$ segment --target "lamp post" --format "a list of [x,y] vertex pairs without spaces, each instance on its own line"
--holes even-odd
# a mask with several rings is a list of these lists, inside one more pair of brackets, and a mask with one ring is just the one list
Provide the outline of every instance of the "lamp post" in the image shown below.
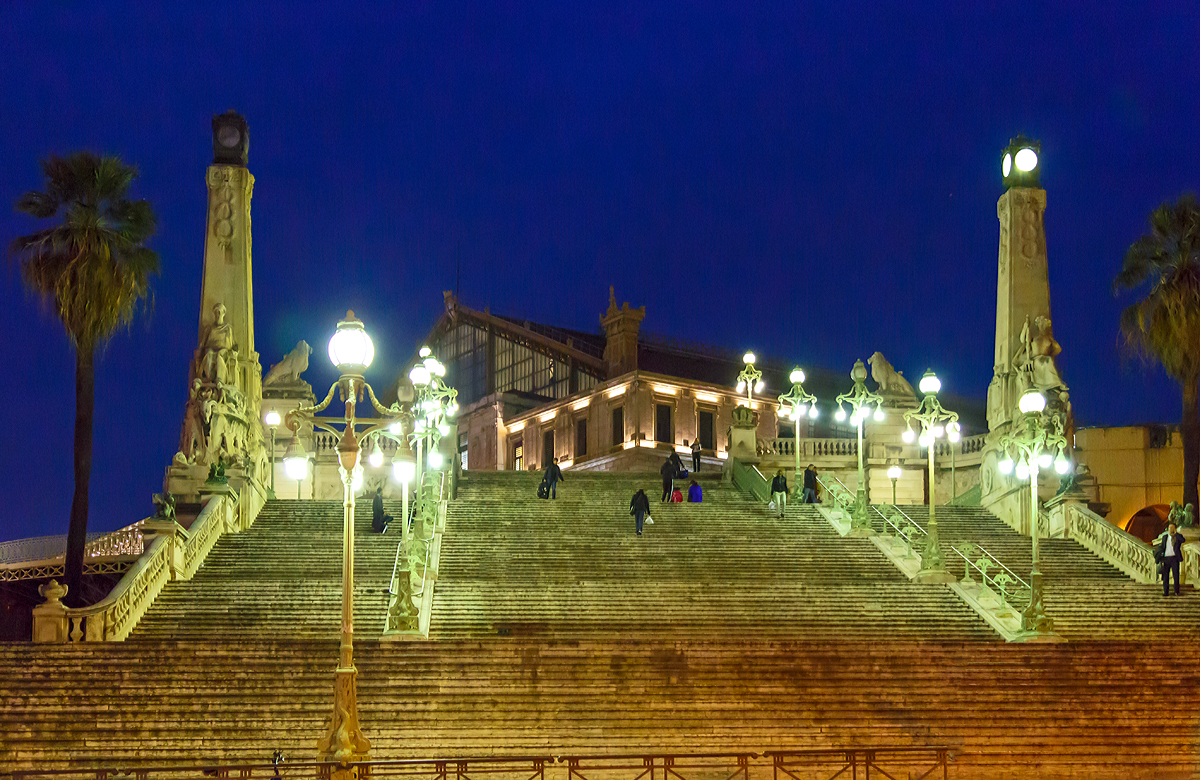
[[[840,422],[846,420],[847,416],[843,403],[853,407],[850,422],[857,427],[858,471],[858,484],[855,503],[851,515],[851,526],[854,531],[869,532],[870,524],[867,501],[864,458],[863,424],[869,415],[876,421],[882,421],[885,417],[882,407],[882,396],[869,390],[864,383],[869,373],[861,360],[857,360],[850,374],[854,383],[851,390],[836,397],[838,408],[834,418]],[[874,411],[868,408],[874,404]]]
[[765,386],[762,380],[762,372],[755,368],[756,357],[753,352],[746,352],[743,357],[744,367],[738,376],[738,383],[736,387],[738,393],[745,391],[747,395],[747,407],[752,408],[752,398],[754,392],[762,392]]
[[[414,402],[414,438],[417,444],[417,467],[418,477],[423,474],[425,465],[438,471],[445,463],[442,454],[435,449],[441,438],[448,435],[450,428],[446,420],[453,417],[458,411],[457,390],[447,385],[443,379],[446,373],[446,367],[433,356],[430,348],[426,346],[419,351],[421,361],[411,369],[409,376],[416,392]],[[425,461],[422,457],[422,446],[429,448]]]
[[902,475],[902,469],[897,465],[893,465],[888,469],[887,474],[892,483],[892,502],[893,506],[897,505],[896,489],[898,480]]
[[[1031,389],[1026,391],[1019,400],[1018,407],[1022,417],[1014,423],[1010,431],[999,438],[999,445],[1005,456],[997,466],[1003,474],[1014,474],[1019,481],[1030,480],[1030,530],[1031,542],[1030,603],[1022,615],[1022,631],[1033,639],[1054,637],[1052,620],[1045,614],[1043,600],[1043,579],[1039,566],[1039,515],[1038,480],[1039,470],[1052,467],[1060,475],[1068,473],[1072,465],[1067,456],[1068,443],[1065,436],[1062,415],[1046,411],[1046,399],[1041,393]],[[1020,460],[1014,464],[1014,454]],[[1057,457],[1051,455],[1057,448]]]
[[[337,761],[344,769],[332,773],[335,780],[351,780],[355,774],[346,768],[349,763],[368,759],[371,745],[361,730],[357,709],[356,670],[353,657],[353,623],[354,527],[355,492],[361,484],[362,470],[360,441],[399,421],[403,413],[397,405],[388,408],[381,405],[363,375],[373,360],[374,346],[362,323],[350,311],[339,324],[329,342],[328,353],[340,376],[321,403],[290,410],[284,420],[294,436],[284,460],[290,475],[307,469],[307,457],[299,443],[298,433],[302,420],[339,436],[337,451],[343,490],[343,556],[341,638],[335,680],[333,711],[318,742],[319,758],[324,761]],[[365,391],[380,417],[356,420],[356,405]],[[316,416],[330,405],[336,390],[345,404],[344,416],[323,418]],[[358,425],[368,426],[359,436]]]
[[[958,413],[943,408],[936,396],[942,384],[931,369],[926,371],[919,384],[919,389],[924,395],[918,408],[903,413],[907,426],[902,439],[908,443],[916,442],[928,450],[929,518],[918,581],[925,582],[950,582],[955,578],[946,572],[944,556],[941,549],[936,516],[936,487],[935,456],[937,440],[945,434],[952,443],[958,441],[961,429],[958,423]],[[919,435],[910,427],[915,419],[921,428]]]
[[271,466],[270,490],[273,498],[275,490],[275,469],[276,447],[276,430],[281,422],[281,417],[277,411],[271,410],[264,416],[264,421],[270,430],[271,436],[270,440]]
[[810,419],[816,419],[818,415],[815,396],[805,391],[802,384],[805,379],[805,373],[801,368],[797,367],[790,372],[789,379],[792,383],[791,389],[786,393],[778,397],[781,408],[787,407],[786,416],[793,421],[795,441],[794,451],[795,459],[794,481],[799,489],[800,467],[799,432],[800,420],[806,417]]

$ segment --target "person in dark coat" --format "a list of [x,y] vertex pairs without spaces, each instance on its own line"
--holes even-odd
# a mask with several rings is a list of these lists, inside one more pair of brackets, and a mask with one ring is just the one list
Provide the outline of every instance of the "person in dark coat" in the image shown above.
[[668,458],[669,462],[671,462],[675,469],[675,473],[672,477],[679,476],[684,469],[683,463],[678,453],[673,451]]
[[817,503],[817,471],[814,465],[810,463],[804,472],[803,479],[803,496],[802,503]]
[[698,439],[693,440],[691,447],[693,468],[693,472],[698,473],[700,467],[701,457],[701,445]]
[[644,519],[649,513],[650,505],[648,497],[643,489],[639,489],[631,498],[629,513],[634,516],[637,536],[642,536]]
[[392,516],[385,515],[382,494],[382,488],[377,488],[376,492],[372,500],[372,508],[373,520],[372,522],[373,530],[378,533],[385,533],[388,525],[392,519]]
[[1174,573],[1175,595],[1180,595],[1180,567],[1182,559],[1182,545],[1186,542],[1186,538],[1178,532],[1176,522],[1169,522],[1167,530],[1155,551],[1155,557],[1160,561],[1163,583],[1163,597],[1169,596],[1169,583],[1171,574]]
[[558,464],[558,459],[553,457],[552,462],[545,472],[544,478],[549,488],[551,500],[556,498],[556,484],[559,482],[565,482],[562,472]]
[[[668,502],[673,488],[673,480],[679,471],[670,457],[664,463],[660,470],[662,478],[662,502]],[[678,456],[673,453],[673,456],[678,460]]]

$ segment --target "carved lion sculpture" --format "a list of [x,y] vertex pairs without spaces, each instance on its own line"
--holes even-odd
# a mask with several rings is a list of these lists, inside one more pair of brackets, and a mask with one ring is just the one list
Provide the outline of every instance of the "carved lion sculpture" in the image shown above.
[[263,382],[264,386],[276,384],[296,384],[300,382],[300,374],[307,370],[312,349],[305,341],[301,340],[292,351],[287,354],[281,361],[270,368]]
[[879,392],[884,395],[909,397],[915,399],[915,393],[910,383],[903,377],[901,373],[896,371],[890,363],[878,350],[870,358],[868,362],[871,367],[871,375],[879,387]]

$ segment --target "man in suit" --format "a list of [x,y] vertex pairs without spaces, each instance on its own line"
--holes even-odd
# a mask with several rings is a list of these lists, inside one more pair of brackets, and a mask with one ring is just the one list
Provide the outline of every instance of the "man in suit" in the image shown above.
[[1169,596],[1169,583],[1172,572],[1174,576],[1175,590],[1175,595],[1180,595],[1180,569],[1182,558],[1182,546],[1186,540],[1184,536],[1177,531],[1177,526],[1175,522],[1170,522],[1164,535],[1155,552],[1156,557],[1160,562],[1162,574],[1164,597]]

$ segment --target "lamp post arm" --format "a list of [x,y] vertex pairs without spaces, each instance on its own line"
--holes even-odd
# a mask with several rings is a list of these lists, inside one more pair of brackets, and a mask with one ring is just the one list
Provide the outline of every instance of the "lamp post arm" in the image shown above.
[[323,401],[313,406],[302,406],[290,410],[285,414],[284,421],[285,426],[291,430],[293,434],[297,433],[302,420],[309,419],[329,406],[340,383],[334,383]]

